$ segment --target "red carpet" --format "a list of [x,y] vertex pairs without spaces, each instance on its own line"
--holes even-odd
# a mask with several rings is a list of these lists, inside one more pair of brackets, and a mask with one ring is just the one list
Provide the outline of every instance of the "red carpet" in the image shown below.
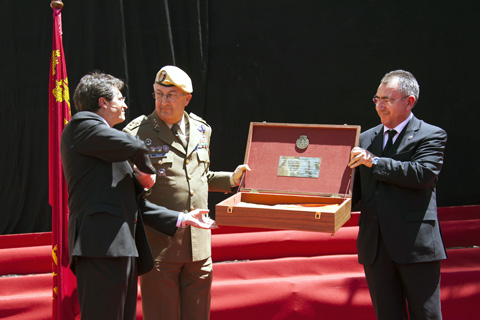
[[[333,236],[322,233],[294,231],[282,231],[248,228],[222,227],[214,231],[213,240],[214,277],[212,292],[211,320],[262,319],[375,319],[362,267],[357,262],[355,242],[358,230],[357,225],[358,215],[354,214],[351,220]],[[51,233],[0,236],[0,319],[31,320],[50,319],[52,295],[51,256]],[[449,258],[442,263],[442,305],[444,320],[469,319],[477,313],[476,308],[480,300],[480,206],[440,208],[439,215]],[[140,302],[136,319],[142,319]]]

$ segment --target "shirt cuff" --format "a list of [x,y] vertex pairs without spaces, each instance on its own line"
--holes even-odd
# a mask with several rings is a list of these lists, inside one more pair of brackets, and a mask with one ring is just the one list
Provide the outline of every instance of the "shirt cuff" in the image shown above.
[[176,227],[180,227],[185,228],[186,226],[185,219],[186,221],[186,214],[182,212],[180,212],[180,213],[177,220]]

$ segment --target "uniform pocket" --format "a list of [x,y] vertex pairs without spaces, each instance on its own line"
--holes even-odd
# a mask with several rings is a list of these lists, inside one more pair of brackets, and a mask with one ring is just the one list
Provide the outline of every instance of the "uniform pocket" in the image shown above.
[[209,163],[209,152],[205,149],[198,149],[197,152],[198,161],[200,162]]

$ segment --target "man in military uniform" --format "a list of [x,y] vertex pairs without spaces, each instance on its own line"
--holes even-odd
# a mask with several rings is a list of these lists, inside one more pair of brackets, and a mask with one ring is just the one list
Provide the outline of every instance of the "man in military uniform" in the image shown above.
[[[156,75],[154,86],[155,111],[148,116],[142,116],[132,121],[123,131],[139,136],[150,150],[150,157],[157,171],[156,181],[147,200],[170,209],[188,212],[197,208],[207,208],[208,191],[231,192],[232,188],[239,185],[243,172],[251,169],[246,165],[239,165],[234,172],[209,172],[209,145],[212,129],[204,120],[192,113],[188,114],[184,111],[192,97],[193,88],[190,77],[182,70],[174,66],[165,66]],[[140,279],[144,320],[209,319],[212,275],[211,244],[211,231],[188,227],[179,228],[172,238],[147,227],[147,234],[155,261],[155,268]]]

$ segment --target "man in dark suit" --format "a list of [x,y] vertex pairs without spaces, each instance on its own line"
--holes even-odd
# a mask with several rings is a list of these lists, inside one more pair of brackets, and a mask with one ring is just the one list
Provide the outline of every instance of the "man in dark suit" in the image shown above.
[[140,139],[112,128],[116,124],[124,122],[126,105],[120,90],[125,86],[122,81],[110,75],[95,72],[82,78],[74,93],[74,102],[78,113],[74,115],[62,133],[61,146],[62,161],[69,194],[68,206],[70,211],[68,233],[70,265],[76,276],[82,319],[125,319],[136,320],[137,286],[138,274],[144,273],[153,268],[153,260],[144,229],[143,222],[171,236],[175,234],[177,227],[189,225],[205,228],[214,227],[214,221],[203,216],[209,210],[198,210],[187,213],[181,213],[157,206],[145,200],[142,195],[143,189],[136,179],[128,161],[133,162],[140,171],[151,174],[155,171],[148,157],[148,150]]
[[447,136],[445,131],[416,118],[411,111],[419,97],[419,85],[411,73],[399,69],[386,74],[381,81],[373,101],[382,124],[368,130],[360,135],[360,146],[352,149],[350,167],[356,169],[353,197],[353,205],[358,204],[361,211],[357,244],[359,263],[363,264],[372,301],[377,318],[383,320],[410,319],[441,319],[440,290],[440,260],[447,259],[437,215],[436,194],[436,185],[442,165]]

